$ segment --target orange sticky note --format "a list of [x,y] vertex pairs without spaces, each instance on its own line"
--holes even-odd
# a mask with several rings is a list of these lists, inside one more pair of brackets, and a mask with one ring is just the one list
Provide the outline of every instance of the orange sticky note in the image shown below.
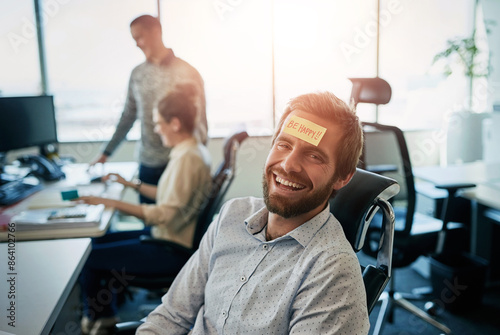
[[303,118],[294,115],[287,120],[283,130],[284,132],[294,136],[316,146],[319,144],[327,129],[315,123]]

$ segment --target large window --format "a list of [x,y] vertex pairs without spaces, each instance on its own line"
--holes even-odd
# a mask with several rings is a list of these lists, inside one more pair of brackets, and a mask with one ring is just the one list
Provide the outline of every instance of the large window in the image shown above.
[[[189,0],[185,1],[165,0],[161,9],[166,44],[172,47],[179,56],[189,61],[198,68],[205,80],[207,95],[207,109],[211,136],[223,135],[231,128],[244,126],[253,135],[271,134],[273,126],[273,112],[278,116],[289,99],[297,95],[318,90],[330,90],[347,100],[350,93],[349,76],[375,76],[375,43],[370,43],[359,57],[352,60],[345,45],[353,41],[356,27],[362,24],[358,8],[363,8],[362,12],[372,16],[375,14],[375,2],[367,6],[365,0],[336,1],[318,0],[305,1],[299,0],[207,1]],[[372,107],[361,107],[362,111]],[[273,98],[276,103],[273,111]]]
[[[41,0],[44,34],[48,89],[47,94],[54,94],[58,124],[58,137],[60,141],[100,141],[108,139],[112,134],[123,107],[129,75],[133,67],[143,61],[143,56],[140,50],[136,47],[128,29],[130,21],[137,16],[145,13],[157,15],[156,0],[143,0],[139,2],[134,0],[75,0],[69,1]],[[0,89],[3,95],[35,95],[42,94],[34,13],[33,0],[1,2],[0,27],[3,37],[0,43],[10,42],[1,48],[0,61],[1,66]],[[138,126],[129,134],[129,138],[139,137]]]
[[[376,15],[376,2],[363,0],[336,1],[314,0],[309,1],[291,0],[276,0],[274,9],[276,101],[277,114],[279,114],[289,99],[300,94],[316,91],[329,90],[344,100],[349,101],[351,86],[348,77],[370,77],[376,75],[376,47],[375,38],[371,37],[365,41],[362,46],[356,46],[358,42],[358,31],[366,29],[365,24],[368,18],[370,23]],[[369,114],[373,106],[359,106],[360,115]]]
[[273,103],[272,70],[272,29],[271,24],[272,2],[268,0],[234,1],[163,0],[161,10],[165,44],[173,49],[176,54],[196,67],[204,79],[207,99],[207,113],[210,136],[226,136],[232,129],[245,127],[252,135],[270,135],[272,128]]
[[[128,27],[132,19],[141,14],[157,15],[156,1],[152,0],[141,1],[129,0],[71,0],[60,6],[59,10],[48,17],[45,28],[45,45],[50,93],[54,94],[58,113],[59,137],[61,141],[100,141],[108,139],[113,133],[124,104],[127,85],[130,73],[133,67],[143,61],[144,57],[132,38]],[[139,131],[137,127],[129,134],[129,138],[138,138]],[[54,1],[45,0],[45,8]]]
[[399,5],[392,12],[388,10],[395,0],[381,0],[380,75],[392,85],[393,93],[391,102],[385,106],[380,106],[379,121],[385,123],[395,124],[406,129],[425,128],[430,129],[443,126],[444,118],[457,108],[464,109],[468,106],[465,101],[467,96],[467,80],[460,68],[449,77],[444,76],[442,63],[433,64],[433,57],[446,48],[448,39],[471,37],[473,29],[473,17],[475,1],[467,0],[441,0],[399,1]]
[[20,0],[18,1],[0,1],[0,94],[5,96],[29,94],[41,94],[41,83],[39,65],[36,24],[32,0]]
[[[374,77],[377,73],[377,1],[355,0],[263,0],[241,1],[217,0],[160,0],[160,18],[164,27],[164,41],[176,54],[197,68],[205,81],[210,136],[223,136],[231,130],[245,127],[253,136],[270,134],[274,124],[273,116],[279,116],[286,102],[295,95],[318,90],[330,90],[345,100],[349,98],[351,86],[348,77]],[[54,94],[57,110],[59,137],[61,141],[100,141],[110,138],[122,110],[128,79],[132,68],[145,59],[130,36],[129,23],[136,16],[147,13],[158,15],[157,0],[71,0],[40,0],[43,11],[48,93]],[[432,63],[433,56],[445,47],[447,38],[471,35],[474,0],[381,0],[378,73],[392,85],[393,101],[379,109],[379,121],[407,128],[426,128],[440,126],[444,114],[466,94],[466,79],[459,73],[446,79]],[[41,94],[41,84],[35,23],[33,12],[33,0],[19,0],[0,3],[0,69],[0,94],[7,95]],[[359,104],[358,109],[362,120],[373,120],[374,106]],[[136,128],[128,137],[136,139],[139,133]]]

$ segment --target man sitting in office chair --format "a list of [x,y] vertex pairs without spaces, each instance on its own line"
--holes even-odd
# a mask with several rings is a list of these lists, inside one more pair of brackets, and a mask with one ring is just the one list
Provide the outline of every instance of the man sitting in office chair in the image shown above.
[[147,318],[146,322],[138,329],[138,333],[173,334],[240,334],[367,334],[369,329],[365,290],[358,261],[337,220],[330,212],[328,202],[330,196],[349,182],[354,173],[361,153],[363,137],[359,121],[353,110],[330,92],[301,95],[289,103],[275,133],[263,174],[264,199],[250,198],[234,199],[225,204],[203,238],[198,250],[183,268],[158,307]]
[[146,225],[152,225],[151,231],[147,230],[112,233],[93,240],[92,251],[82,273],[81,279],[84,304],[84,316],[82,320],[82,333],[105,334],[112,331],[116,322],[116,303],[113,291],[119,292],[124,290],[123,277],[132,274],[148,275],[177,273],[183,264],[160,246],[140,243],[139,236],[147,234],[191,247],[198,214],[211,187],[210,160],[208,150],[194,138],[196,112],[195,95],[196,91],[191,85],[179,85],[175,91],[171,92],[159,103],[155,118],[155,131],[159,133],[164,145],[171,147],[170,162],[161,177],[158,186],[143,183],[139,181],[131,182],[116,174],[107,175],[105,180],[112,177],[118,182],[126,186],[135,188],[140,193],[151,198],[156,198],[156,204],[146,204],[138,205],[116,200],[97,197],[80,197],[79,201],[89,204],[103,204],[144,220]]

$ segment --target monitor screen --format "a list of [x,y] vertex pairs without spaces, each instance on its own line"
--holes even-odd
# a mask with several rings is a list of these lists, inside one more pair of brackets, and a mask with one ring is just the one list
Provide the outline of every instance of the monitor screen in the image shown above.
[[11,150],[43,145],[57,142],[57,138],[55,114],[53,100],[53,96],[29,96],[27,97],[0,97],[0,152],[5,152]]

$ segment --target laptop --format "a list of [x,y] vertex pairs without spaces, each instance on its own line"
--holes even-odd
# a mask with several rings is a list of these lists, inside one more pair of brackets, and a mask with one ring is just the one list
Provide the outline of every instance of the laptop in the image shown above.
[[16,224],[16,230],[50,229],[59,228],[86,227],[90,227],[99,226],[102,214],[104,210],[105,206],[101,204],[97,205],[78,204],[70,207],[61,207],[38,209],[29,209],[22,212],[12,218],[12,222]]

